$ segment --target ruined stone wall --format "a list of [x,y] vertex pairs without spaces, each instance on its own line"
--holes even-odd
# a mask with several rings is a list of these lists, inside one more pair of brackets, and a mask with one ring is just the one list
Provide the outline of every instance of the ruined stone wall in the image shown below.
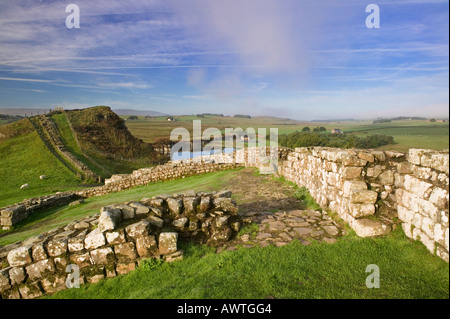
[[80,274],[79,283],[95,283],[104,278],[108,278],[127,273],[135,269],[142,259],[155,258],[170,262],[184,258],[177,244],[179,238],[188,238],[196,242],[216,246],[228,241],[239,231],[241,223],[237,213],[236,203],[231,199],[231,191],[204,193],[189,192],[184,194],[168,196],[164,195],[102,208],[101,213],[69,224],[65,226],[0,249],[0,294],[1,298],[30,299],[53,293],[67,288],[66,281],[72,282],[73,267],[68,265],[77,265]]
[[449,200],[448,189],[448,166],[449,156],[448,152],[437,152],[411,149],[409,154],[387,151],[361,150],[348,150],[314,147],[312,148],[297,148],[287,156],[287,160],[279,162],[278,172],[288,180],[308,188],[313,198],[323,207],[338,213],[355,231],[361,237],[379,236],[388,233],[394,226],[398,217],[402,223],[407,236],[422,241],[431,252],[448,261],[448,204]]
[[398,216],[403,223],[402,226],[405,233],[408,237],[421,241],[431,253],[435,254],[447,261],[449,260],[449,154],[445,153],[428,150],[420,150],[412,149],[409,153],[408,162],[399,165],[396,178],[396,192]]
[[124,174],[114,175],[109,179],[105,180],[105,184],[103,186],[88,188],[74,192],[57,193],[52,195],[30,198],[16,204],[0,208],[0,223],[3,229],[8,229],[13,225],[29,217],[31,214],[40,210],[68,203],[79,198],[86,198],[105,195],[114,192],[118,192],[138,186],[146,185],[153,182],[173,180],[190,176],[236,168],[239,164],[230,163],[226,164],[212,163],[196,163],[191,161],[186,163],[178,162],[171,162],[153,167],[136,170],[129,174]]
[[3,227],[3,229],[8,229],[13,225],[21,221],[26,219],[35,212],[46,208],[59,206],[70,202],[77,198],[77,195],[73,192],[63,192],[61,193],[57,193],[52,195],[37,197],[26,199],[19,203],[12,205],[6,207],[0,208],[0,217],[1,215],[0,223]]

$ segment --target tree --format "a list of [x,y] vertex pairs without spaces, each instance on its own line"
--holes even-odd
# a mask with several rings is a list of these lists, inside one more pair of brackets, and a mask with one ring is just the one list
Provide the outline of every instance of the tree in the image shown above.
[[302,132],[309,132],[312,130],[308,127],[304,127],[302,130]]

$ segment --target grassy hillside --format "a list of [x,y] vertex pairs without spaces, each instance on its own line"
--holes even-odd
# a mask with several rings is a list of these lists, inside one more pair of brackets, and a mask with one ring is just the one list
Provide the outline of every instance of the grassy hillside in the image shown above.
[[82,151],[110,171],[115,172],[129,172],[135,168],[151,165],[155,163],[156,155],[151,145],[142,141],[131,134],[128,130],[123,120],[108,107],[99,106],[81,110],[75,110],[65,111],[78,140]]
[[[66,190],[76,188],[80,183],[79,179],[50,153],[27,118],[19,121],[0,127],[0,133],[10,138],[0,140],[0,186],[0,207],[15,203],[27,198]],[[27,189],[20,190],[20,186],[26,183],[30,184]],[[42,180],[38,179],[40,175],[47,175],[46,179]]]

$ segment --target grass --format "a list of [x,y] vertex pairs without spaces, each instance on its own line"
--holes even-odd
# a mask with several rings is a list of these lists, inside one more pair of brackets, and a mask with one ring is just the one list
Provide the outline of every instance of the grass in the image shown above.
[[155,183],[103,196],[85,199],[85,203],[74,206],[68,206],[68,205],[41,211],[32,215],[27,219],[14,225],[10,231],[0,231],[3,236],[0,239],[0,245],[7,245],[67,224],[75,220],[98,213],[101,207],[125,202],[139,200],[145,197],[150,197],[164,193],[169,194],[182,192],[190,190],[205,191],[211,191],[219,189],[228,178],[237,173],[237,170],[214,172],[173,181]]
[[[180,244],[185,256],[184,260],[169,264],[151,262],[126,275],[101,281],[97,284],[82,285],[79,289],[69,289],[45,298],[94,299],[179,299],[264,299],[271,297],[278,299],[404,299],[449,298],[449,277],[448,264],[435,256],[431,256],[422,244],[408,240],[400,229],[387,237],[372,239],[363,239],[352,236],[344,237],[334,244],[316,243],[306,247],[295,241],[284,247],[270,247],[248,249],[242,248],[217,254],[209,247],[190,244]],[[380,270],[380,289],[370,289],[366,288],[366,266],[376,264]]]
[[[19,202],[24,199],[76,188],[80,182],[74,174],[55,158],[45,146],[36,131],[32,131],[21,135],[16,136],[0,142],[0,207]],[[27,183],[30,184],[28,188],[21,190],[20,186]],[[47,175],[46,179],[40,181],[39,175]]]

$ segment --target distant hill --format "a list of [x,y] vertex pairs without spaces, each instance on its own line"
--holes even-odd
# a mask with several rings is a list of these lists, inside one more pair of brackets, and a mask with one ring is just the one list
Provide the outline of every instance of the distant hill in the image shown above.
[[145,116],[164,116],[168,115],[167,113],[163,113],[155,111],[149,110],[142,110],[124,109],[113,109],[114,112],[118,115],[126,115]]
[[0,114],[8,115],[13,116],[32,116],[40,114],[44,114],[50,112],[51,108],[1,108],[0,110]]

